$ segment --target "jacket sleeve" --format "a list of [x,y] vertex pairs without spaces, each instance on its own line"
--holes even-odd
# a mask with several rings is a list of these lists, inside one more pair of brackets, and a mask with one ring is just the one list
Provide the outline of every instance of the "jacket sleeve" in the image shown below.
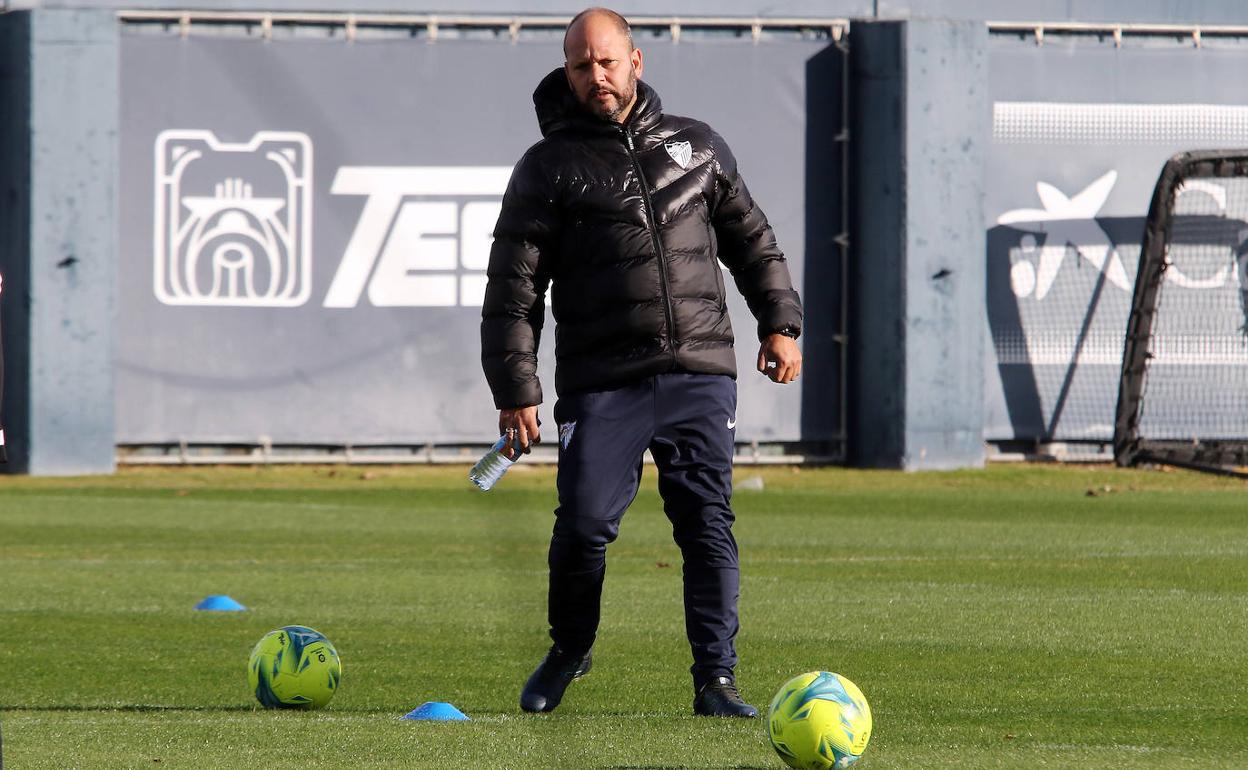
[[711,222],[715,232],[720,260],[728,267],[758,324],[757,333],[760,340],[769,335],[787,330],[796,335],[800,334],[802,325],[802,309],[799,297],[793,286],[785,257],[778,247],[774,233],[763,211],[755,204],[738,172],[735,159],[723,138],[712,131],[712,141],[714,154],[715,191],[711,204]]
[[489,259],[481,327],[482,365],[497,408],[516,408],[540,404],[543,399],[537,372],[537,352],[545,316],[545,298],[558,231],[557,214],[551,186],[530,154],[526,154],[514,169],[503,200]]

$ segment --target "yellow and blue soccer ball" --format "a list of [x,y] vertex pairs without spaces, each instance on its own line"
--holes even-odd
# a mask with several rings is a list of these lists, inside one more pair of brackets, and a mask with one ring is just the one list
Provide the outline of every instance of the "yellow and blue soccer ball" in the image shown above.
[[249,684],[258,701],[266,708],[296,708],[311,709],[323,707],[331,700],[338,688],[341,676],[341,664],[337,651],[326,637],[313,629],[302,626],[286,626],[266,634],[255,646],[249,660]]
[[807,672],[786,682],[772,700],[767,724],[768,734],[773,747],[787,765],[798,770],[829,770],[833,768],[845,768],[857,761],[865,750],[872,730],[872,716],[866,698],[855,684],[839,674],[824,672]]

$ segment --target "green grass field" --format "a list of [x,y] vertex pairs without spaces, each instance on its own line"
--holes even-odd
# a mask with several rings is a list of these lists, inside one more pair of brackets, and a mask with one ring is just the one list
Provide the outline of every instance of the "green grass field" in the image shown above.
[[[572,687],[553,715],[529,716],[518,711],[518,688],[545,650],[545,552],[553,508],[553,470],[521,465],[488,495],[469,488],[462,468],[267,468],[126,470],[110,478],[52,479],[0,478],[0,710],[5,768],[636,768],[782,768],[758,722],[693,718],[680,589],[680,561],[654,487],[652,468],[609,556],[603,621],[592,674]],[[858,683],[872,703],[876,729],[861,768],[1248,768],[1248,489],[1243,482],[1191,474],[1048,466],[997,466],[984,471],[931,474],[739,468],[738,479],[762,475],[767,488],[735,495],[743,574],[740,686],[762,708],[784,679],[810,669],[836,670]],[[311,625],[335,642],[344,664],[342,688],[327,710],[306,713],[260,711],[247,688],[246,656],[264,631],[290,623]],[[417,723],[397,718],[426,700],[450,700],[473,718],[467,723]],[[199,598],[227,592],[251,610],[224,614],[192,611]]]

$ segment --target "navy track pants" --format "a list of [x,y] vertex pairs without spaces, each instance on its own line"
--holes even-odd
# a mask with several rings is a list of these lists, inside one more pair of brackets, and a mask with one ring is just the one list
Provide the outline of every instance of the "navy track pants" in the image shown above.
[[728,376],[672,373],[654,376],[621,388],[570,394],[557,400],[554,415],[561,434],[557,483],[559,501],[549,555],[549,619],[552,639],[562,650],[580,654],[591,648],[598,630],[607,545],[616,539],[622,517],[638,491],[644,451],[649,448],[657,466],[665,513],[672,523],[674,539],[682,551],[686,629],[694,660],[691,670],[697,687],[716,676],[732,674],[737,661],[734,641],[738,631],[739,570],[737,545],[730,529],[735,519],[730,507],[736,404],[736,382]]

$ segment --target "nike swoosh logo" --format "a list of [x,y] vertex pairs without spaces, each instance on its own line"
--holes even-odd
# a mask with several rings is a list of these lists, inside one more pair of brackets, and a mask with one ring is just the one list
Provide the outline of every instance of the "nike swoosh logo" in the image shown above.
[[737,421],[735,417],[727,421],[727,429],[733,429],[736,427]]

